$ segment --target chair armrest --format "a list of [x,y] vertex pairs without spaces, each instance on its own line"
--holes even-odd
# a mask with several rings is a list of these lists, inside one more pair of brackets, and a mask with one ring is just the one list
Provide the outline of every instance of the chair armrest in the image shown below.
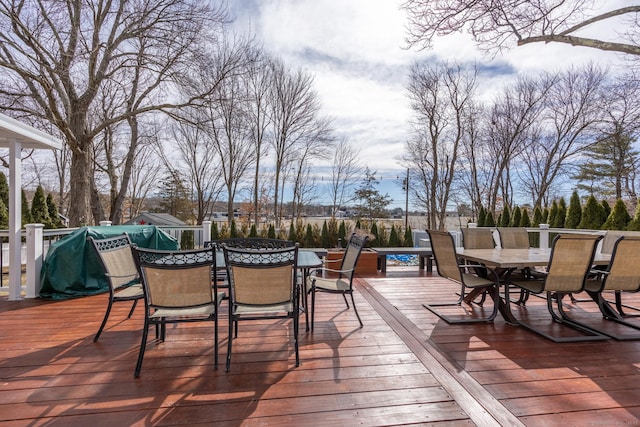
[[114,278],[128,278],[126,277],[138,278],[139,276],[136,272],[136,274],[115,275],[107,273],[105,273],[106,278],[107,277]]
[[317,272],[324,273],[324,272],[333,273],[346,274],[351,272],[354,271],[353,269],[343,270],[332,269],[324,267],[319,267],[321,268],[314,269],[314,272],[319,273]]
[[467,268],[482,268],[486,269],[489,268],[485,265],[479,264],[458,264],[458,268],[462,269]]

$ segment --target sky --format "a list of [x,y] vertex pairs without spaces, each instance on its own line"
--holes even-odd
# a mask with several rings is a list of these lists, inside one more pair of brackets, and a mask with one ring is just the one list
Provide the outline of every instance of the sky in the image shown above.
[[[506,82],[516,80],[518,75],[543,71],[555,71],[593,61],[618,67],[624,60],[618,54],[592,49],[556,44],[535,44],[511,49],[505,53],[490,57],[480,52],[468,35],[458,34],[435,40],[433,49],[423,51],[407,48],[405,42],[406,13],[398,8],[402,1],[392,0],[229,0],[229,7],[234,19],[234,30],[241,34],[252,34],[262,43],[265,50],[281,58],[292,68],[303,68],[314,76],[314,87],[321,101],[323,113],[331,117],[338,136],[345,137],[360,150],[362,164],[377,172],[381,193],[388,193],[394,201],[392,206],[404,207],[404,194],[396,178],[405,174],[399,159],[409,136],[411,113],[406,92],[409,65],[420,60],[452,60],[479,64],[479,96],[488,102]],[[616,0],[605,2],[609,5],[628,3]],[[594,29],[603,33],[611,33],[611,28]]]

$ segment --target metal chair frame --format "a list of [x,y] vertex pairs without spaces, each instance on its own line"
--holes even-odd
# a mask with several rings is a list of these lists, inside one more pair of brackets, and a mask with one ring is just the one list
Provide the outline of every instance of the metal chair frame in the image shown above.
[[[349,294],[352,302],[353,308],[360,326],[362,329],[363,323],[357,310],[353,293],[353,279],[355,275],[355,270],[362,251],[368,240],[368,236],[364,235],[360,236],[353,232],[348,241],[344,255],[340,260],[335,260],[341,263],[339,269],[325,268],[316,269],[315,276],[309,276],[310,283],[311,300],[311,331],[314,331],[315,315],[315,307],[316,293],[319,292],[337,294],[341,294],[348,310],[350,308],[346,295]],[[326,273],[339,276],[335,279],[323,277]]]
[[[470,269],[487,268],[481,265],[465,264],[460,264],[456,256],[455,243],[452,236],[447,232],[432,230],[428,230],[434,256],[436,263],[438,275],[460,285],[459,299],[452,303],[423,304],[424,307],[449,323],[453,324],[493,322],[498,312],[499,306],[499,288],[500,282],[498,276],[493,271],[486,269],[488,275],[494,276],[493,280],[469,273]],[[493,303],[493,310],[488,316],[478,318],[467,315],[455,318],[439,312],[435,307],[461,306],[465,296],[465,292],[467,288],[474,290],[486,291]]]
[[235,248],[222,245],[230,288],[228,349],[226,363],[226,371],[230,371],[234,324],[237,336],[237,324],[241,321],[268,319],[291,318],[293,323],[294,347],[297,368],[300,364],[298,337],[300,316],[297,275],[298,244],[292,246],[279,248],[263,248],[257,249]]
[[113,304],[117,302],[132,301],[133,303],[129,312],[127,318],[131,318],[138,301],[144,298],[142,287],[140,283],[138,271],[135,264],[131,250],[132,244],[127,234],[103,239],[96,239],[90,236],[87,238],[95,249],[109,285],[109,301],[101,324],[97,332],[94,337],[93,341],[97,342],[107,323]]
[[[578,331],[583,335],[575,336],[555,336],[529,323],[513,317],[518,324],[554,342],[576,342],[601,340],[610,338],[566,316],[563,306],[563,296],[570,293],[578,293],[582,292],[591,269],[597,246],[602,236],[586,235],[558,235],[553,241],[547,273],[544,277],[518,280],[509,280],[510,284],[534,294],[546,294],[547,309],[553,321]],[[505,286],[505,303],[510,304],[509,292],[510,286]]]
[[[145,249],[133,247],[134,258],[139,271],[144,292],[145,310],[145,321],[139,353],[134,376],[139,377],[147,343],[148,330],[150,325],[160,326],[160,340],[164,341],[166,337],[166,324],[171,324],[210,321],[214,323],[214,367],[218,367],[218,323],[219,305],[224,294],[218,290],[215,274],[216,267],[215,248],[175,251]],[[156,338],[158,338],[158,333],[156,328]],[[214,280],[210,280],[213,274]]]

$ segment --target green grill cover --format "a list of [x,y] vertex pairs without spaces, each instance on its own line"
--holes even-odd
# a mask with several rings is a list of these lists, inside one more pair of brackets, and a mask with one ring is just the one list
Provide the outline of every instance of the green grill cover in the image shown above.
[[93,245],[86,238],[90,236],[96,239],[107,238],[127,233],[131,241],[139,247],[166,250],[177,250],[179,245],[176,240],[155,226],[151,225],[120,225],[118,226],[102,226],[82,227],[51,245],[42,266],[40,278],[41,286],[40,297],[46,299],[61,300],[107,292],[109,287],[105,274]]

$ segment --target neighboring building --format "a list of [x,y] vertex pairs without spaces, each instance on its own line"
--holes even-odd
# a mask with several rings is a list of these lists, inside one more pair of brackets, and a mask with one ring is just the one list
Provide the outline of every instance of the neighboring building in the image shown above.
[[144,212],[139,215],[123,224],[126,225],[146,225],[169,226],[183,226],[187,225],[185,222],[175,217],[170,214],[164,213],[158,213]]

